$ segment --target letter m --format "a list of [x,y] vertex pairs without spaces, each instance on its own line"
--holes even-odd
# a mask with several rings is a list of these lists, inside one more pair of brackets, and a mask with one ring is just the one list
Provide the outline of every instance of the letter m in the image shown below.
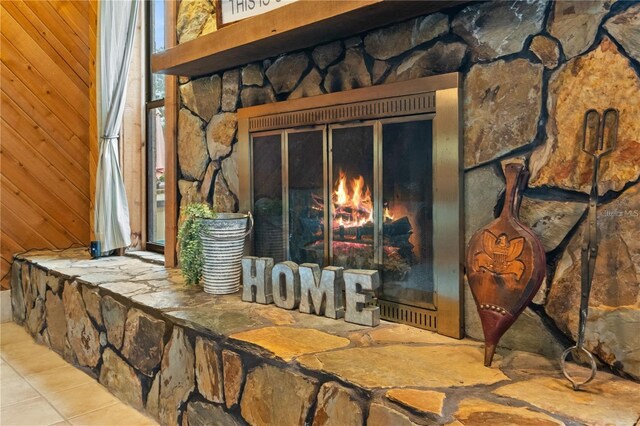
[[313,313],[335,319],[344,317],[344,281],[342,276],[343,268],[339,267],[326,267],[321,272],[318,264],[300,264],[301,300],[299,308],[300,312],[309,313]]

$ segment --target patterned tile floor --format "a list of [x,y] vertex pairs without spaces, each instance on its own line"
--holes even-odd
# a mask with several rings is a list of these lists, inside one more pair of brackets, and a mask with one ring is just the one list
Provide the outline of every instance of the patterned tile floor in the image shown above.
[[88,375],[65,362],[59,355],[43,346],[36,344],[24,329],[13,323],[2,323],[0,327],[0,422],[1,426],[70,425],[130,426],[158,425],[157,423],[123,403]]

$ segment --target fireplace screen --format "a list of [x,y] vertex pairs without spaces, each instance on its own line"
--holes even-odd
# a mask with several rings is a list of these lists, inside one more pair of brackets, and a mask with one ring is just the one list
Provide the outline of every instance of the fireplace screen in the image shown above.
[[[438,331],[438,299],[449,293],[441,287],[447,274],[438,270],[436,248],[449,244],[441,250],[459,256],[460,242],[459,224],[451,219],[459,218],[459,173],[457,137],[446,150],[436,127],[447,128],[438,121],[439,112],[435,107],[435,91],[414,97],[379,101],[369,108],[350,107],[345,113],[329,108],[260,117],[251,122],[241,120],[241,129],[247,132],[245,152],[248,159],[248,175],[242,173],[241,206],[248,206],[255,214],[253,255],[273,258],[277,262],[284,260],[380,271],[381,285],[376,294],[382,317]],[[443,265],[452,264],[457,275],[451,285],[460,287],[459,258],[440,260]],[[442,210],[448,201],[442,191],[454,196],[454,209]],[[453,222],[457,229],[445,236],[441,231],[450,229]],[[456,331],[444,333],[461,337]],[[439,207],[437,193],[444,204]]]

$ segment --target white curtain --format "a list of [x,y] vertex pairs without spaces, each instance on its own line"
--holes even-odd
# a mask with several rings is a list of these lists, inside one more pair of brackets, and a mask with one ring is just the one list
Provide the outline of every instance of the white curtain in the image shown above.
[[100,4],[99,23],[99,110],[98,125],[100,138],[99,147],[99,155],[96,179],[96,189],[94,222],[96,238],[101,241],[102,253],[115,249],[129,246],[131,242],[128,204],[118,158],[118,139],[121,126],[126,95],[126,82],[129,68],[139,4],[139,0],[101,0]]

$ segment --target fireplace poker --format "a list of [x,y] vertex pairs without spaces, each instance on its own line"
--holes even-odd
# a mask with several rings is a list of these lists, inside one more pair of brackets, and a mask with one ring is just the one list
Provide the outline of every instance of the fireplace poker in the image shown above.
[[[601,116],[599,112],[593,109],[588,110],[585,114],[583,129],[583,141],[582,150],[593,158],[592,186],[589,199],[588,226],[584,236],[581,252],[581,290],[579,323],[577,343],[563,352],[561,359],[561,366],[563,374],[572,384],[574,390],[579,390],[581,386],[585,385],[595,378],[597,371],[597,367],[594,357],[584,346],[584,337],[588,314],[590,292],[594,275],[596,259],[598,252],[597,217],[598,187],[600,159],[612,152],[615,148],[617,136],[618,119],[619,115],[616,109],[610,108],[605,110]],[[578,381],[567,372],[566,357],[575,350],[587,355],[591,369],[589,377],[583,381]]]

